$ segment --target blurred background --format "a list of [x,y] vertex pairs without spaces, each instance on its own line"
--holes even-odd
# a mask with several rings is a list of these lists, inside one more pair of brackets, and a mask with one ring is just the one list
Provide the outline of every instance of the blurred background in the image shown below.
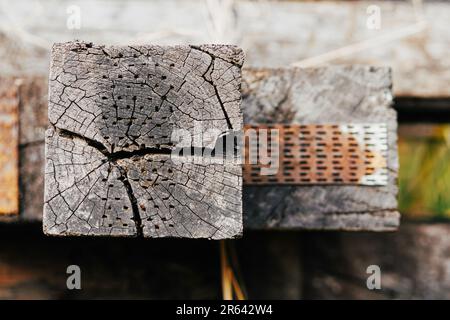
[[[303,299],[396,299],[450,299],[450,1],[276,1],[200,0],[72,0],[0,0],[0,110],[6,111],[12,83],[19,87],[20,113],[25,111],[30,130],[19,132],[20,194],[20,211],[16,216],[0,215],[0,299],[121,298],[179,299],[183,298],[222,299],[221,283],[223,279],[221,264],[226,260],[236,272],[238,285],[244,298]],[[399,187],[399,209],[402,215],[400,231],[390,233],[272,231],[248,231],[243,239],[227,242],[227,256],[222,258],[219,243],[193,240],[87,239],[45,238],[41,230],[42,175],[35,174],[43,163],[43,139],[46,126],[46,102],[49,53],[52,43],[73,40],[83,40],[101,44],[133,44],[228,43],[240,45],[246,52],[245,67],[315,67],[336,64],[366,64],[393,67],[394,107],[398,111],[400,168]],[[66,287],[66,267],[73,263],[82,268],[82,290],[69,291]],[[366,267],[373,264],[379,265],[382,272],[382,290],[368,290],[366,286]]]

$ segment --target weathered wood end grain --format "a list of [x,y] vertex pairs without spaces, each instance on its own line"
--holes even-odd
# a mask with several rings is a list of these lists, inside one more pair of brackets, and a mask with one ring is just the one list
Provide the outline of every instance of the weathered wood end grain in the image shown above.
[[[53,46],[49,87],[49,119],[51,127],[46,134],[46,148],[44,232],[51,235],[73,235],[175,237],[221,239],[239,237],[242,232],[242,169],[240,163],[225,160],[220,163],[212,161],[187,162],[172,154],[180,141],[172,141],[175,135],[193,148],[206,147],[201,135],[210,128],[222,133],[242,130],[241,96],[240,89],[243,51],[235,46],[215,45],[189,46],[98,46],[90,43],[70,42]],[[212,146],[217,140],[217,136],[209,141]]]
[[387,127],[388,145],[387,167],[388,171],[387,186],[328,185],[291,186],[287,185],[271,186],[246,186],[244,192],[245,227],[249,228],[262,229],[316,229],[385,231],[397,229],[400,215],[397,211],[397,181],[398,166],[396,113],[392,107],[391,80],[390,68],[362,66],[337,66],[313,69],[288,68],[284,69],[245,69],[243,76],[243,101],[244,121],[245,125],[277,124],[328,124],[385,123]]

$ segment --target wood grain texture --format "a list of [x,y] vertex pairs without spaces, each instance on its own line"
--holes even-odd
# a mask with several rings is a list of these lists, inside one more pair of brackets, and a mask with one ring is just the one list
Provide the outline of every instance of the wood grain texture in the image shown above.
[[20,191],[20,218],[27,221],[42,221],[43,202],[44,194],[44,183],[45,149],[44,145],[45,131],[48,125],[47,107],[48,101],[48,83],[47,78],[39,77],[25,77],[17,79],[19,99],[19,118],[20,122],[19,131],[20,142],[19,147],[20,165],[19,169],[20,175],[19,183]]
[[[153,1],[129,0],[106,1],[100,0],[55,1],[51,0],[17,0],[0,9],[0,21],[5,21],[0,28],[0,68],[3,74],[15,75],[48,74],[48,56],[52,43],[80,39],[112,44],[133,43],[185,44],[210,42],[219,43],[233,43],[243,47],[247,55],[246,65],[256,67],[282,67],[301,62],[310,67],[339,64],[367,64],[381,66],[393,66],[394,91],[396,96],[436,97],[450,97],[450,61],[448,50],[450,43],[449,27],[450,3],[443,1],[425,1],[414,7],[410,1],[214,1],[206,5],[203,1],[187,0],[157,0]],[[81,12],[81,29],[68,29],[67,22],[73,16],[66,11],[72,5],[78,6]],[[373,16],[367,12],[369,6],[377,6],[380,10],[380,29],[369,29],[367,24]]]
[[1,216],[0,221],[42,221],[42,216],[44,189],[44,141],[45,131],[48,125],[47,106],[47,100],[48,83],[46,78],[38,76],[39,77],[0,77],[0,86],[6,88],[10,91],[15,93],[18,107],[19,125],[18,141],[15,142],[18,144],[19,159],[18,163],[19,173],[19,193],[15,195],[16,199],[20,202],[18,210],[15,215]]
[[246,69],[243,75],[243,100],[244,122],[249,125],[281,123],[286,124],[296,124],[335,123],[339,124],[360,123],[386,123],[388,131],[388,185],[381,186],[249,186],[244,189],[244,201],[245,225],[250,228],[313,229],[366,230],[380,231],[397,229],[399,222],[396,197],[398,190],[396,183],[398,168],[396,112],[392,109],[391,78],[390,69],[359,66],[338,67],[311,69]]
[[[304,278],[304,297],[310,299],[450,299],[450,277],[448,265],[450,260],[450,226],[446,223],[414,223],[402,222],[401,226],[397,232],[380,234],[360,233],[340,233],[336,232],[324,233],[305,233],[303,240],[305,244],[304,248],[304,271],[308,276]],[[380,267],[381,273],[381,290],[368,290],[366,284],[367,278],[371,275],[365,272],[370,265],[376,265]]]
[[0,215],[13,215],[18,214],[19,200],[19,157],[18,153],[19,135],[19,101],[17,87],[14,82],[8,81],[0,83]]
[[[297,105],[316,104],[322,108],[315,117],[334,120],[340,117],[347,119],[347,113],[338,114],[355,100],[362,101],[352,114],[350,121],[384,121],[384,115],[394,122],[396,113],[390,109],[389,72],[383,68],[383,81],[379,80],[379,85],[372,88],[372,84],[366,81],[360,86],[352,81],[352,77],[357,80],[353,73],[359,73],[354,69],[331,68],[330,72],[325,69],[300,72],[294,77],[293,72],[279,70],[269,78],[269,71],[246,70],[243,74],[244,80],[244,92],[243,107],[246,121],[258,123],[269,121],[284,123],[294,123],[294,119],[309,116],[293,107],[294,101],[302,101]],[[390,179],[388,188],[357,187],[346,186],[343,191],[326,192],[326,188],[311,187],[317,192],[303,191],[294,186],[253,188],[244,185],[245,228],[298,228],[315,229],[320,228],[340,230],[392,230],[399,224],[399,215],[395,210],[396,204],[395,195],[396,189],[392,178],[396,173],[396,156],[390,160]],[[21,117],[21,130],[25,132],[22,136],[35,137],[36,141],[28,144],[26,140],[22,141],[21,152],[21,189],[23,194],[21,201],[21,220],[42,220],[42,196],[38,196],[43,189],[43,163],[44,159],[43,130],[46,124],[46,105],[41,101],[46,101],[46,80],[41,78],[23,79],[22,89],[23,95],[20,99],[23,103]],[[323,81],[327,85],[326,89],[314,88],[316,84],[320,85]],[[391,136],[390,152],[394,154],[395,144]],[[291,81],[296,79],[298,83],[288,90]],[[341,89],[333,89],[332,78]],[[367,71],[365,67],[361,67],[362,76]],[[275,105],[280,105],[278,111],[272,110]],[[306,121],[311,124],[316,118]],[[158,232],[164,232],[163,225]],[[377,71],[372,76],[376,78]],[[24,117],[30,117],[27,122]],[[258,76],[261,81],[257,83]],[[352,193],[355,189],[360,191]],[[255,109],[258,104],[260,109]],[[319,99],[317,103],[313,99]]]
[[[211,128],[221,133],[242,130],[240,83],[243,51],[234,46],[205,45],[201,46],[98,46],[88,43],[72,42],[55,45],[53,49],[49,90],[49,120],[52,127],[46,132],[46,154],[44,232],[53,235],[94,235],[205,238],[213,239],[236,238],[242,233],[242,170],[240,164],[225,158],[217,162],[206,157],[200,161],[191,161],[173,153],[178,145],[172,136],[181,132],[184,138],[190,137],[188,146],[201,149],[205,144],[200,135]],[[217,135],[210,144],[216,144]]]

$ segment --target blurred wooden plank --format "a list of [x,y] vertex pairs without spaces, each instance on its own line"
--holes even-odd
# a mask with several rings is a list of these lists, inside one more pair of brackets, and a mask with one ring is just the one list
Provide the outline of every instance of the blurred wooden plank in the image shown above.
[[446,141],[450,141],[450,125],[446,124],[439,124],[419,123],[411,124],[403,124],[399,125],[398,133],[401,138],[406,139],[417,139],[422,140],[427,139],[440,141],[444,142]]
[[[0,300],[29,299],[186,299],[220,299],[220,268],[217,242],[207,241],[187,241],[183,239],[168,239],[147,241],[143,239],[81,238],[57,238],[44,236],[40,224],[0,224]],[[68,275],[66,271],[68,266],[76,264],[81,268],[81,290],[68,290],[66,283]]]
[[340,124],[363,123],[385,123],[387,130],[387,165],[388,171],[387,184],[379,186],[338,185],[284,185],[244,186],[244,222],[246,227],[258,229],[301,229],[366,230],[377,231],[394,230],[398,227],[400,215],[397,210],[397,182],[398,168],[396,111],[392,108],[391,81],[390,68],[382,68],[358,66],[332,67],[305,69],[292,68],[272,69],[246,69],[243,73],[243,100],[244,124],[253,126],[278,124],[293,125],[306,125],[318,123],[335,123]]
[[[212,42],[237,44],[245,49],[247,55],[246,66],[263,67],[275,67],[286,66],[296,63],[301,66],[315,66],[331,64],[366,64],[392,67],[395,96],[440,97],[450,97],[450,57],[447,52],[450,45],[449,21],[450,3],[441,1],[425,1],[422,6],[414,7],[411,1],[330,1],[307,2],[263,1],[210,2],[209,6],[202,1],[186,0],[158,0],[154,1],[128,0],[107,1],[103,0],[57,1],[47,0],[34,1],[18,0],[0,8],[0,21],[5,22],[0,29],[0,68],[3,74],[46,74],[48,69],[48,56],[51,43],[79,39],[111,44],[140,43],[179,44]],[[81,29],[67,29],[68,18],[73,17],[66,11],[72,4],[79,7],[81,15]],[[367,12],[368,7],[376,5],[380,12],[380,29],[369,29],[366,24],[371,16]]]
[[19,106],[18,87],[15,81],[11,79],[8,81],[0,81],[0,215],[14,215],[19,213],[19,161],[18,157],[19,131],[18,125],[19,117]]
[[[220,287],[221,281],[219,247],[217,242],[209,241],[187,241],[183,239],[154,239],[150,241],[144,239],[108,238],[58,238],[44,236],[40,224],[0,224],[0,299],[171,299],[188,299],[207,300],[222,299]],[[240,284],[247,286],[249,299],[301,299],[303,286],[302,267],[301,234],[280,232],[262,233],[248,232],[245,237],[236,241],[237,261],[236,275],[242,275]],[[68,265],[80,265],[82,275],[81,284],[82,290],[68,290],[66,284],[67,277],[66,270]]]
[[20,124],[19,128],[20,142],[19,148],[20,156],[20,218],[30,221],[41,221],[43,204],[44,190],[43,182],[44,180],[44,141],[45,133],[48,123],[47,106],[48,102],[47,95],[48,88],[47,77],[23,77],[18,80],[19,86],[18,91],[20,102],[19,107],[20,115]]
[[[450,226],[446,223],[403,223],[397,232],[380,234],[360,233],[339,233],[335,232],[323,233],[304,233],[303,243],[304,273],[309,276],[304,276],[304,299],[408,299],[450,299],[450,272],[448,267],[450,256]],[[366,272],[369,265],[376,265],[380,267],[381,273],[381,290],[369,290],[366,285],[367,278],[371,275]]]
[[396,97],[394,100],[394,107],[398,113],[399,116],[398,121],[401,123],[438,123],[443,124],[450,123],[450,100],[444,97],[440,98],[403,97]]
[[[6,88],[17,93],[17,100],[19,120],[18,136],[20,141],[16,141],[18,145],[19,159],[19,195],[20,203],[19,207],[20,215],[6,216],[1,217],[1,221],[15,221],[19,218],[28,221],[42,221],[42,217],[44,189],[44,135],[47,124],[47,79],[44,77],[26,77],[20,78],[4,77],[0,77],[0,87]],[[9,148],[7,155],[11,152]],[[8,100],[0,100],[4,102]]]

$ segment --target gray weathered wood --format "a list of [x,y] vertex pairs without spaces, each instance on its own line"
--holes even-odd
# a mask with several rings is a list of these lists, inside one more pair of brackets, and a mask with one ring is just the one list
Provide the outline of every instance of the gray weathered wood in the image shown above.
[[19,169],[20,177],[19,181],[20,191],[20,217],[25,220],[30,221],[42,221],[42,213],[44,193],[44,165],[45,160],[44,147],[44,143],[45,131],[48,125],[47,106],[48,101],[47,96],[48,86],[47,79],[39,77],[29,77],[27,78],[22,78],[17,81],[19,97],[20,142],[19,146],[20,156]]
[[388,130],[388,184],[384,186],[332,186],[249,186],[244,189],[244,201],[245,225],[250,228],[318,229],[365,230],[379,231],[396,229],[399,224],[399,214],[397,210],[397,185],[396,180],[398,172],[397,135],[396,113],[392,108],[391,73],[389,68],[377,68],[365,66],[334,67],[311,69],[256,69],[246,70],[243,75],[243,107],[245,124],[259,124],[282,123],[286,124],[363,123],[386,123]]
[[[219,239],[239,237],[242,232],[242,170],[239,162],[226,158],[216,161],[205,156],[201,161],[172,154],[178,145],[173,136],[181,131],[184,139],[190,135],[188,145],[198,149],[206,146],[200,134],[214,128],[219,133],[242,130],[242,114],[240,108],[240,88],[243,51],[234,46],[205,45],[199,46],[98,46],[90,43],[72,42],[53,45],[49,90],[49,119],[51,127],[46,134],[46,151],[44,231],[52,235],[95,235],[200,238]],[[218,136],[213,136],[209,142],[214,145]]]
[[[382,66],[388,65],[393,67],[394,89],[396,96],[450,97],[450,59],[448,53],[450,42],[449,25],[450,3],[443,1],[425,1],[421,2],[403,1],[212,1],[180,0],[117,0],[113,1],[95,0],[60,1],[48,0],[17,0],[0,7],[0,69],[3,74],[15,75],[48,74],[48,54],[52,43],[80,39],[88,39],[93,42],[114,44],[129,43],[139,44],[146,43],[173,44],[214,42],[238,44],[247,54],[246,65],[256,67],[282,67],[301,62],[302,66],[320,66],[338,64],[366,64]],[[80,29],[68,29],[67,23],[72,15],[66,10],[73,5],[78,6],[81,16]],[[367,28],[367,23],[371,16],[366,10],[375,4],[380,10],[380,29]]]
[[[395,210],[395,194],[386,193],[386,206],[378,205],[381,197],[380,188],[375,188],[380,197],[372,199],[367,204],[372,206],[365,211],[363,202],[358,204],[357,198],[367,199],[362,190],[357,197],[345,200],[337,193],[331,199],[328,207],[321,202],[325,194],[301,197],[298,190],[296,197],[292,197],[292,192],[297,187],[287,186],[278,188],[272,187],[252,187],[244,186],[245,198],[245,219],[247,228],[281,228],[279,215],[290,213],[283,218],[285,227],[338,229],[381,230],[391,229],[398,225],[399,216]],[[20,218],[26,220],[41,220],[42,207],[43,173],[43,162],[44,156],[42,139],[44,138],[43,129],[46,124],[46,106],[43,102],[46,98],[46,80],[39,78],[22,79],[21,90],[21,127],[21,167],[20,171],[21,187],[21,211]],[[286,112],[294,96],[306,97],[310,91],[312,99],[320,95],[316,93],[312,83],[321,82],[316,79],[318,71],[304,71],[304,80],[297,86],[304,86],[304,90],[296,89],[297,93],[287,100],[281,109],[286,111],[276,113],[272,112],[260,113],[260,118],[256,119],[254,115],[259,113],[252,110],[252,118],[248,118],[247,105],[251,108],[258,102],[264,102],[265,109],[270,110],[271,106],[283,100],[283,95],[276,90],[266,97],[266,102],[262,98],[259,90],[249,91],[247,84],[255,80],[255,71],[247,70],[244,74],[244,97],[243,106],[246,116],[245,120],[255,119],[261,122],[265,119],[269,120],[273,118],[280,122],[293,120],[293,112]],[[287,82],[293,79],[285,70],[284,77],[284,82],[280,83],[279,78],[274,76],[271,81],[266,81],[266,86],[287,87]],[[347,96],[352,97],[353,90],[358,90],[357,86],[351,84],[351,79],[336,78],[337,82],[349,85]],[[327,97],[327,108],[335,109],[333,98]],[[347,186],[345,189],[372,190],[372,187],[353,187]],[[269,208],[261,211],[252,208],[254,203]],[[344,69],[339,68],[327,73],[322,69],[324,76],[331,77],[331,73]],[[368,120],[362,114],[350,121]],[[321,208],[319,214],[314,211],[308,212],[311,206]],[[266,79],[268,71],[263,72],[259,71],[260,79]],[[340,94],[335,92],[330,84],[329,94]],[[371,92],[365,99],[371,100],[375,96]],[[286,192],[286,202],[280,201]],[[340,108],[344,107],[346,103],[339,103]],[[273,214],[268,215],[268,210],[272,210]],[[332,195],[326,194],[328,200]],[[390,170],[393,175],[396,170]],[[295,199],[301,199],[301,204]],[[320,192],[332,188],[328,187]]]
[[[288,186],[280,187],[254,187],[244,186],[245,215],[246,228],[271,228],[290,227],[311,229],[322,228],[330,229],[387,230],[395,228],[399,222],[399,216],[395,209],[395,186],[391,186],[392,193],[385,191],[385,187],[365,187],[345,186],[344,196],[351,190],[361,190],[349,198],[341,197],[340,190],[330,194],[323,191],[338,187],[302,187],[303,189],[312,188],[321,192],[302,196],[299,187]],[[393,111],[382,101],[389,100],[389,80],[378,88],[385,88],[378,93],[376,85],[373,89],[357,86],[352,79],[357,72],[357,67],[348,69],[336,68],[302,72],[303,78],[297,75],[295,79],[292,73],[287,71],[280,71],[268,79],[268,71],[247,70],[243,73],[244,81],[244,96],[243,105],[246,121],[261,122],[272,120],[279,122],[288,122],[301,115],[301,110],[291,109],[293,102],[300,98],[301,106],[309,99],[317,99],[321,94],[320,89],[314,86],[333,78],[332,74],[339,71],[334,77],[336,83],[347,86],[346,93],[342,90],[334,89],[331,82],[321,103],[326,110],[338,110],[337,106],[345,109],[346,102],[339,102],[339,97],[347,99],[351,102],[356,94],[367,95],[360,106],[355,109],[355,117],[351,116],[350,121],[368,121],[365,115],[369,116],[389,114],[393,116]],[[21,117],[21,147],[21,219],[30,220],[41,220],[42,198],[38,196],[43,188],[43,129],[46,123],[46,106],[41,102],[46,100],[46,80],[39,78],[23,79],[20,99],[23,103]],[[272,106],[283,100],[284,92],[277,89],[266,89],[272,93],[262,97],[262,86],[288,89],[290,80],[301,80],[292,90],[291,94],[281,107],[281,112],[273,112]],[[368,101],[380,99],[383,103],[370,113]],[[393,159],[391,163],[391,175],[395,175],[397,170],[394,166],[397,160]],[[264,107],[262,112],[251,109],[260,103]],[[260,86],[255,82],[256,74],[261,79]],[[329,114],[332,121],[338,116]],[[249,83],[253,83],[254,89],[250,90]],[[323,111],[322,115],[333,111]],[[364,189],[371,194],[365,195]],[[324,77],[317,79],[320,73]],[[358,202],[358,198],[367,202]],[[319,208],[318,212],[310,208]],[[381,92],[386,89],[386,96]],[[336,96],[336,104],[332,96]],[[383,73],[386,78],[389,73]],[[373,199],[373,194],[379,195]],[[359,70],[366,70],[364,66]],[[384,119],[378,117],[376,121]],[[279,75],[283,76],[281,82]],[[357,92],[362,87],[363,91]],[[307,121],[312,122],[314,118]]]

